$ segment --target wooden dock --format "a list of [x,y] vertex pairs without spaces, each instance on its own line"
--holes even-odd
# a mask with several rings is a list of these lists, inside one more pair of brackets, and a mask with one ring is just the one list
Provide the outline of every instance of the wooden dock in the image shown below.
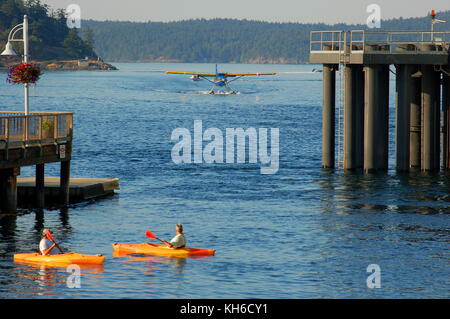
[[[70,178],[69,186],[70,200],[71,204],[87,201],[112,195],[119,189],[119,178]],[[34,206],[36,195],[36,182],[35,177],[17,177],[18,201],[18,205],[22,207]],[[49,207],[59,203],[60,201],[60,177],[45,177],[44,183],[45,201],[45,206]]]
[[[46,208],[44,183],[45,173],[45,163],[60,163],[59,203],[67,206],[70,202],[69,185],[73,138],[73,113],[63,112],[32,112],[26,115],[22,112],[0,111],[0,210],[4,213],[16,213],[18,202],[17,180],[22,166],[35,166],[36,172],[36,182],[33,208]],[[31,203],[31,198],[25,198]]]

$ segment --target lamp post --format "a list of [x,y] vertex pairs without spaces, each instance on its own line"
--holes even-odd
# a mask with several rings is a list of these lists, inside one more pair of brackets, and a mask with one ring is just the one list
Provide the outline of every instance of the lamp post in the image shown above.
[[[6,45],[5,50],[0,54],[3,56],[16,56],[17,54],[12,47],[12,42],[23,42],[24,48],[23,63],[29,63],[29,44],[28,29],[29,31],[28,23],[28,19],[27,15],[24,15],[24,19],[22,24],[16,25],[10,32],[8,36],[8,41]],[[24,83],[24,106],[25,116],[29,115],[29,83]],[[15,39],[15,35],[20,31],[23,31],[22,39]]]

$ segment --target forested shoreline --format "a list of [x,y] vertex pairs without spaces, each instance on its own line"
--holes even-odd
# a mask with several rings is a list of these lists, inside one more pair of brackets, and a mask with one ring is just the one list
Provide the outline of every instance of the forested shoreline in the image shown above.
[[[308,63],[310,32],[314,30],[334,30],[367,29],[366,25],[354,25],[340,24],[330,25],[322,24],[278,23],[259,21],[228,19],[196,19],[183,21],[167,22],[150,22],[146,23],[115,21],[99,21],[87,20],[82,23],[83,28],[93,31],[94,47],[97,53],[107,61],[124,62],[198,62],[217,63]],[[431,21],[429,16],[415,18],[401,18],[382,21],[382,28],[386,30],[430,30]],[[438,13],[440,19],[450,21],[450,11]],[[436,30],[450,30],[450,22],[443,24],[436,25]]]

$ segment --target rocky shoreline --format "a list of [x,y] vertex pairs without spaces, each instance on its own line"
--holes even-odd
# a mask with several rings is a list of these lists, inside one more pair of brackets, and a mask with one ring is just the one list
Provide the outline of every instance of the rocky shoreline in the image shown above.
[[[118,70],[117,67],[100,60],[60,60],[56,61],[33,61],[31,62],[40,65],[43,70]],[[3,63],[0,62],[0,69],[6,69],[10,66],[21,62],[15,61],[6,61]]]

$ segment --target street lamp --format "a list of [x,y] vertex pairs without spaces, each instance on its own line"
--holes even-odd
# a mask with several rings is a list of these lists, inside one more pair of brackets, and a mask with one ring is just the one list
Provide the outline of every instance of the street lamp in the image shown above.
[[[29,59],[29,49],[28,26],[28,19],[27,15],[24,15],[24,19],[22,24],[16,25],[10,32],[8,36],[8,41],[6,45],[5,50],[0,54],[3,56],[16,56],[17,54],[12,47],[12,42],[23,42],[24,46],[24,50],[23,61],[24,63],[28,63]],[[29,83],[24,83],[24,101],[25,115],[29,115]],[[23,33],[22,39],[15,39],[15,35],[22,29]]]

